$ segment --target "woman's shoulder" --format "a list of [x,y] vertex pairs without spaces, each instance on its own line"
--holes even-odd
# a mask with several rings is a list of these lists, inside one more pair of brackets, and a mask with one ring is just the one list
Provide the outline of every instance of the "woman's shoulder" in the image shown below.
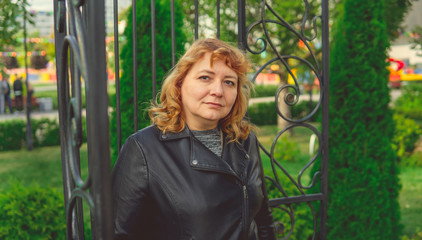
[[147,140],[159,136],[161,131],[154,125],[152,125],[141,129],[134,133],[129,136],[128,139],[133,139],[139,141],[144,141],[145,139]]

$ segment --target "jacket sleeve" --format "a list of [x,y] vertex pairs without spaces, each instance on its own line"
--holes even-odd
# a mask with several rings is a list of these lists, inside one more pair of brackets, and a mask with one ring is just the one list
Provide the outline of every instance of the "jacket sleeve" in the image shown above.
[[260,172],[260,176],[262,180],[262,189],[264,197],[263,203],[261,208],[257,215],[255,217],[255,221],[257,225],[259,238],[261,240],[275,240],[276,236],[274,230],[274,222],[273,218],[272,213],[269,207],[269,200],[266,188],[262,163],[260,156],[259,151],[258,141],[256,139],[256,151],[258,151],[259,162]]
[[148,179],[147,166],[145,158],[141,148],[134,137],[129,137],[126,141],[119,155],[113,170],[113,178],[112,182],[113,194],[114,220],[115,225],[114,234],[114,240],[129,239],[139,239],[146,225],[145,222],[148,217]]

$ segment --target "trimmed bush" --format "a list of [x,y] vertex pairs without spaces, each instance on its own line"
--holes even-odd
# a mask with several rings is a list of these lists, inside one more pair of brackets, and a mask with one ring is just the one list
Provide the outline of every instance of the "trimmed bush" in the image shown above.
[[417,231],[417,233],[416,233],[409,237],[410,236],[404,236],[400,239],[403,240],[422,240],[422,232],[420,232],[419,228]]
[[25,239],[65,239],[66,233],[66,222],[63,195],[53,188],[43,188],[35,186],[26,188],[19,184],[15,184],[9,189],[0,194],[0,239],[20,240]]
[[274,104],[274,102],[262,102],[264,103],[260,103],[252,104],[248,109],[248,115],[250,122],[254,124],[259,126],[262,125],[273,125],[277,124],[277,115],[276,110]]
[[[291,114],[292,117],[296,119],[301,119],[305,117],[311,113],[313,111],[317,104],[317,102],[312,102],[312,104],[310,107],[310,102],[308,101],[300,101],[295,105],[290,108]],[[321,120],[321,111],[322,107],[320,106],[316,112],[309,120],[312,122],[320,122]],[[311,107],[312,105],[312,109]]]
[[[26,121],[19,119],[13,119],[15,120],[0,121],[0,151],[18,150],[25,146],[26,140]],[[31,123],[33,142],[33,147],[47,146],[51,146],[60,145],[60,129],[59,124],[57,119],[41,118],[39,119],[31,119]],[[86,121],[85,117],[82,118],[83,134],[83,142],[86,142]]]
[[277,161],[282,162],[286,161],[289,162],[294,162],[300,154],[301,152],[298,144],[290,140],[289,137],[284,135],[280,137],[275,146],[274,157]]
[[23,120],[17,119],[19,120],[4,121],[0,122],[0,151],[12,150],[16,150],[20,149],[26,140],[26,122]]
[[422,130],[418,124],[416,124],[414,120],[406,118],[404,116],[395,114],[394,117],[395,124],[396,126],[394,134],[393,143],[392,141],[393,148],[397,153],[398,156],[402,161],[403,165],[409,166],[403,161],[407,158],[412,154],[415,148],[415,143],[419,140],[421,133],[422,135]]
[[[266,125],[277,125],[277,112],[275,106],[274,101],[269,102],[265,102],[252,104],[248,107],[248,115],[250,122],[254,124],[259,126]],[[302,118],[310,114],[311,110],[310,111],[309,101],[301,101],[295,105],[290,108],[292,117],[296,119]],[[314,115],[310,119],[310,121],[316,122],[320,121],[321,117],[321,106]],[[312,109],[316,106],[316,102],[313,102]]]
[[271,85],[255,84],[254,87],[254,91],[251,91],[251,98],[270,97],[274,97],[276,94],[279,87],[278,85]]
[[422,102],[422,83],[410,83],[410,84],[403,86],[401,90],[402,93],[400,97],[397,98],[394,104],[395,108],[394,109],[397,114],[401,114],[408,118],[422,121],[422,108],[421,110]]
[[33,141],[34,147],[43,146],[51,146],[60,145],[60,133],[59,124],[57,120],[58,119],[41,118],[43,119],[33,119],[31,120]]

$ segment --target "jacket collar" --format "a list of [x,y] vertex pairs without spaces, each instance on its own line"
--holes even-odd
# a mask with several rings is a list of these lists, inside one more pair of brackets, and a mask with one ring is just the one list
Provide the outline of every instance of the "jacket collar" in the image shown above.
[[157,128],[156,128],[159,132],[159,139],[164,142],[169,141],[186,138],[190,138],[191,152],[189,162],[191,167],[196,170],[220,172],[236,176],[237,178],[241,179],[244,170],[249,160],[249,156],[241,144],[233,142],[231,144],[224,141],[223,146],[222,158],[216,155],[193,136],[188,127],[186,126],[181,132],[177,133],[168,132],[164,134]]
[[222,158],[216,155],[198,140],[193,137],[191,139],[191,144],[190,165],[193,169],[205,171],[221,172],[235,176],[243,182],[242,179],[245,168],[249,161],[249,156],[243,148],[237,143],[228,143],[224,140],[223,147]]
[[159,139],[162,141],[169,141],[182,138],[189,137],[190,135],[189,129],[186,126],[182,131],[177,133],[169,132],[164,133],[157,128],[155,129],[159,130]]

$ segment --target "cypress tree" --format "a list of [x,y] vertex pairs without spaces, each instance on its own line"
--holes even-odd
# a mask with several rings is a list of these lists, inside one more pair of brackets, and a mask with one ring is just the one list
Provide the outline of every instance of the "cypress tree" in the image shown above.
[[388,106],[390,100],[388,87],[387,58],[386,51],[389,45],[384,17],[384,1],[350,0],[345,0],[343,14],[336,23],[330,62],[330,130],[328,207],[328,239],[335,240],[340,239],[344,240],[353,239],[357,240],[366,239],[376,240],[399,239],[401,231],[398,195],[400,187],[398,178],[397,157],[391,146],[394,128],[391,110]]
[[[152,57],[151,24],[151,1],[147,0],[137,0],[136,7],[137,61],[138,122],[138,128],[140,129],[149,125],[150,121],[147,113],[147,109],[153,98],[152,87]],[[128,136],[134,132],[133,85],[133,66],[132,11],[132,7],[129,8],[127,19],[127,25],[124,31],[126,42],[122,47],[120,56],[122,75],[120,81],[121,132],[122,144]],[[156,48],[156,89],[159,90],[165,74],[172,68],[171,41],[171,0],[155,0]],[[185,34],[182,30],[183,26],[183,15],[182,15],[179,1],[175,1],[175,16],[176,56],[183,53],[186,40]],[[111,118],[112,158],[114,163],[117,157],[117,149],[116,145],[117,139],[116,118],[115,111]],[[113,97],[113,106],[115,110],[115,97]]]

